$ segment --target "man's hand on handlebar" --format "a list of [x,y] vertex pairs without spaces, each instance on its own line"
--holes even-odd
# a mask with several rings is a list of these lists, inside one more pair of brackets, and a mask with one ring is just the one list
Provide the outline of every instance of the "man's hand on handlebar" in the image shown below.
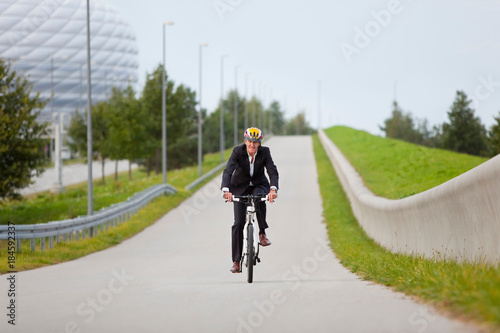
[[[227,202],[233,202],[234,200],[239,201],[240,196],[233,197],[232,193],[228,191],[224,191],[223,193],[223,197],[226,201]],[[268,200],[268,202],[269,200],[272,204],[277,197],[277,193],[276,190],[270,190],[269,194],[264,197],[262,197],[262,201]],[[254,196],[250,195],[248,196],[252,196],[252,197]],[[259,196],[256,197],[260,198]]]
[[232,202],[232,193],[227,191],[225,191],[223,195],[223,198],[227,200],[228,202]]
[[271,204],[272,203],[275,201],[273,200],[277,198],[277,194],[275,190],[271,190],[268,195],[268,198]]

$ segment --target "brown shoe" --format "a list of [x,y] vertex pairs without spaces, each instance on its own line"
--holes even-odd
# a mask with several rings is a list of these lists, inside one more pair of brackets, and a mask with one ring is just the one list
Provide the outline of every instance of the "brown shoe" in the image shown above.
[[267,246],[271,245],[271,243],[265,234],[261,234],[259,235],[260,245],[263,246]]
[[239,261],[235,261],[235,263],[234,261],[232,267],[230,271],[233,273],[241,273],[240,267],[240,263]]

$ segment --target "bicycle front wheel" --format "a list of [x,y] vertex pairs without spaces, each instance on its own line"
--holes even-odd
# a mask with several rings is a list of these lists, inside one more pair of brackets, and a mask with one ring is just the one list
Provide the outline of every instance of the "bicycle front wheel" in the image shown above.
[[248,276],[247,280],[249,284],[253,282],[253,270],[255,258],[254,239],[254,229],[253,225],[248,224],[247,235],[247,251],[248,255],[247,262],[248,266],[247,267]]

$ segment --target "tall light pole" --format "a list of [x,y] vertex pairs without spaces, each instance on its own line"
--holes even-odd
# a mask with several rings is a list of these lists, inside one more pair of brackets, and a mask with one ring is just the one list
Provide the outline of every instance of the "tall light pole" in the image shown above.
[[251,72],[247,72],[246,74],[245,85],[245,96],[244,115],[244,129],[245,131],[248,127],[248,87],[248,77],[250,73]]
[[269,110],[269,116],[268,114],[269,120],[269,132],[272,133],[273,133],[273,111],[271,107],[273,102],[273,89],[274,88],[270,87],[270,92],[269,101],[270,105]]
[[166,121],[166,105],[167,101],[166,90],[166,85],[165,54],[166,54],[165,47],[165,28],[168,24],[169,27],[175,23],[170,21],[162,23],[163,31],[163,39],[162,37],[163,45],[163,63],[162,67],[163,71],[162,72],[162,168],[163,184],[166,184],[167,178],[166,174],[167,156],[167,140],[166,138],[167,134]]
[[[284,119],[286,119],[287,107],[287,97],[286,93],[284,97],[283,110],[283,115]],[[283,135],[287,135],[287,126],[285,121],[283,128]]]
[[[258,108],[258,127],[261,129],[263,129],[262,115],[263,111],[260,106],[264,107],[263,101],[262,86],[262,82],[263,81],[259,80],[259,90],[258,94],[259,98],[262,102],[263,103],[259,103]],[[260,105],[261,104],[263,105]]]
[[80,80],[79,89],[80,96],[79,99],[79,110],[81,113],[82,107],[82,97],[83,91],[82,80],[83,82],[82,75],[82,71],[83,63],[80,64],[79,76]]
[[252,126],[257,127],[256,118],[256,104],[257,100],[256,95],[257,94],[256,87],[256,80],[254,77],[253,82],[253,95],[254,103],[252,103]]
[[223,87],[224,71],[223,72],[224,59],[229,55],[225,54],[221,56],[221,91],[220,112],[220,162],[222,163],[224,159],[224,106],[224,91]]
[[262,127],[267,131],[268,131],[267,116],[266,110],[267,100],[267,85],[265,82],[264,85],[263,90],[264,88],[263,97],[263,102],[262,119],[263,125]]
[[202,174],[202,117],[202,48],[208,46],[207,42],[199,45],[199,102],[198,125],[198,174],[200,178]]
[[[53,193],[61,193],[65,191],[63,184],[63,168],[61,151],[62,147],[63,116],[61,110],[58,110],[56,114],[57,116],[57,121],[52,123],[53,129],[53,134],[55,145],[54,164],[55,162],[56,179],[53,185],[49,190]],[[51,57],[51,110],[53,116],[54,114],[54,69],[54,54]],[[62,59],[66,59],[69,57],[65,55],[59,58]]]
[[237,71],[240,66],[241,65],[236,65],[234,70],[235,76],[235,83],[234,102],[234,145],[235,147],[238,143],[238,99],[237,80]]
[[[90,0],[87,0],[87,149],[88,171],[88,215],[93,215],[93,187],[92,164],[93,160],[92,155],[93,152],[92,147],[92,116],[91,107],[91,57],[90,34]],[[93,228],[89,228],[89,237],[93,237]]]
[[52,55],[50,64],[51,72],[51,96],[50,100],[51,102],[52,128],[52,136],[50,140],[50,147],[51,161],[55,163],[54,151],[53,149],[55,138],[55,131],[54,110],[53,100],[54,96],[54,85],[53,80],[54,82],[53,73],[53,57]]
[[318,84],[318,131],[321,127],[321,82],[319,79]]

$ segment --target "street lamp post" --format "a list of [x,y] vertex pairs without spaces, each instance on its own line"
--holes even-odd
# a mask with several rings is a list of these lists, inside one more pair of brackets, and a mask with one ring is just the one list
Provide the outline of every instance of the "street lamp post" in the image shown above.
[[321,127],[321,81],[318,81],[318,131]]
[[234,145],[235,147],[238,143],[238,99],[237,80],[237,71],[240,66],[241,65],[236,65],[235,68],[235,83],[234,102]]
[[246,130],[248,127],[248,87],[248,77],[250,73],[251,72],[247,72],[246,74],[245,85],[245,96],[244,115],[244,129]]
[[269,124],[269,132],[272,133],[273,133],[273,114],[271,106],[272,106],[273,100],[273,89],[274,88],[270,87],[270,91],[269,102],[270,103],[269,110],[269,116],[268,114],[269,120],[268,119]]
[[52,135],[50,141],[50,147],[51,161],[55,163],[54,150],[55,133],[54,112],[53,97],[54,99],[54,85],[53,80],[54,82],[53,73],[53,57],[52,55],[50,64],[51,80],[51,99],[50,97],[51,104],[52,124],[51,123],[52,129]]
[[168,22],[164,22],[162,26],[163,28],[163,39],[162,37],[163,45],[163,61],[162,70],[163,68],[162,75],[162,168],[163,184],[166,184],[167,178],[166,174],[167,154],[167,142],[166,135],[167,137],[166,118],[166,105],[167,101],[166,90],[166,85],[165,78],[166,80],[165,59],[165,28],[168,24],[170,26],[175,23],[170,21]]
[[203,122],[202,115],[202,48],[208,46],[207,42],[199,45],[199,102],[198,125],[198,174],[200,178],[202,174],[202,120]]
[[267,98],[267,84],[264,83],[264,93],[262,96],[262,127],[266,129],[266,131],[268,130],[267,125],[267,116],[266,112]]
[[224,106],[224,91],[223,86],[224,70],[223,72],[224,59],[229,55],[225,54],[221,56],[221,91],[220,112],[220,162],[222,163],[224,159]]
[[262,122],[262,115],[263,109],[262,111],[261,106],[263,107],[264,106],[263,101],[262,86],[262,82],[263,81],[259,80],[259,90],[258,92],[259,100],[262,101],[262,106],[259,102],[258,109],[258,123],[259,128],[263,129]]
[[[52,123],[53,129],[53,135],[55,143],[55,159],[54,159],[56,175],[56,179],[53,185],[50,190],[53,193],[61,193],[65,191],[63,184],[63,167],[61,151],[63,142],[62,143],[63,123],[63,113],[59,109],[56,114],[57,116],[57,121]],[[54,54],[51,57],[51,110],[53,116],[54,114]],[[66,59],[69,57],[63,54],[59,59]]]
[[[283,115],[284,119],[286,119],[287,105],[287,97],[286,93],[284,97],[283,110]],[[283,127],[283,135],[287,135],[287,128],[286,121]]]
[[82,110],[82,99],[83,91],[82,82],[83,80],[82,75],[82,71],[83,63],[80,64],[79,77],[80,80],[79,85],[79,112],[83,111]]
[[252,126],[257,126],[256,121],[256,107],[255,105],[257,100],[256,95],[257,94],[256,89],[256,80],[254,77],[253,82],[253,88],[252,93],[253,91],[252,98]]
[[[92,154],[92,133],[91,90],[91,56],[90,33],[90,0],[87,0],[87,149],[88,177],[87,181],[88,185],[88,214],[89,216],[93,214],[93,188],[92,165],[93,161]],[[89,237],[93,237],[93,232],[94,228],[89,228]]]

